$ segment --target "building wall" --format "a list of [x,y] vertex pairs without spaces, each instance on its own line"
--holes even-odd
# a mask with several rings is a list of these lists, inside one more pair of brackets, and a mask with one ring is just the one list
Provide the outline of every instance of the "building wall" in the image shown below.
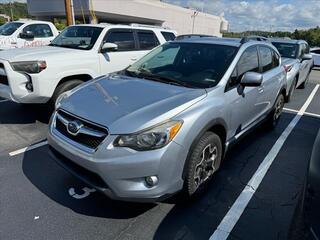
[[[90,0],[73,0],[74,4],[75,14],[78,19],[82,19],[82,14],[84,14],[86,19],[90,17],[90,10],[92,6],[96,16],[100,22],[127,23],[133,23],[131,22],[166,26],[175,30],[180,34],[187,34],[192,33],[193,20],[194,22],[194,28],[193,33],[221,36],[221,26],[227,26],[227,22],[224,18],[200,12],[196,12],[191,9],[184,8],[170,4],[165,3],[158,0],[92,0],[92,5],[90,3]],[[57,17],[65,15],[64,6],[64,0],[27,0],[29,13],[34,16],[43,19],[54,16]]]

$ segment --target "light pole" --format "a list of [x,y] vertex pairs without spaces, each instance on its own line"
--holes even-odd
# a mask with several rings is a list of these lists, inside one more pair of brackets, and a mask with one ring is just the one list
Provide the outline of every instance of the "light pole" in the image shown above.
[[195,17],[196,19],[196,16],[200,13],[198,11],[194,11],[191,17],[192,19],[193,17],[192,28],[192,33],[194,33]]

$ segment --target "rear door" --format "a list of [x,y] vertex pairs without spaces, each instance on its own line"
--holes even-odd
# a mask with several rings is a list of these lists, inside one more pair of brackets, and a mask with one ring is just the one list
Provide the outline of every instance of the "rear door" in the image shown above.
[[139,51],[135,57],[136,59],[134,60],[137,60],[141,58],[141,57],[145,55],[151,50],[159,45],[160,45],[160,43],[157,37],[153,31],[149,30],[137,30],[135,31],[136,35],[136,38],[138,43],[138,47]]
[[54,35],[51,28],[48,24],[43,23],[39,24],[30,24],[25,27],[22,29],[22,33],[31,32],[34,36],[34,38],[30,39],[23,39],[19,37],[18,36],[17,43],[18,48],[33,47],[48,45],[54,39]]
[[280,66],[280,57],[271,47],[265,46],[260,45],[259,48],[260,70],[263,76],[263,80],[261,86],[257,88],[257,101],[255,107],[256,112],[255,114],[257,118],[267,112],[272,108],[278,93],[280,89],[281,84],[284,74],[282,68],[278,66]]

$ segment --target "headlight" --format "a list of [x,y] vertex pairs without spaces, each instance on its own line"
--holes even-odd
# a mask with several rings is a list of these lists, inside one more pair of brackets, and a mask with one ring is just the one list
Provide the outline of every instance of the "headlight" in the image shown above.
[[30,73],[30,74],[35,73],[39,73],[47,68],[47,65],[45,61],[24,61],[22,62],[12,62],[11,65],[14,71]]
[[61,101],[68,97],[70,95],[71,91],[70,89],[69,91],[67,91],[58,96],[58,97],[55,103],[55,109],[58,109],[60,107],[61,103]]
[[156,126],[152,128],[135,134],[123,135],[119,136],[114,142],[114,147],[126,147],[131,148],[138,151],[144,151],[162,148],[163,147],[173,140],[173,139],[179,131],[182,125],[183,121],[170,121],[163,124]]

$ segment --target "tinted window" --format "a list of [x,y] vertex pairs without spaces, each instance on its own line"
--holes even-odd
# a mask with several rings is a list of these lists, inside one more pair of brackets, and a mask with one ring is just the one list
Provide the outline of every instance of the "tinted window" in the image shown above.
[[187,43],[170,42],[158,47],[142,58],[126,70],[127,74],[151,80],[155,80],[161,78],[159,81],[167,81],[163,79],[171,79],[192,87],[207,88],[212,87],[217,85],[225,73],[234,57],[237,51],[236,47],[211,44]]
[[49,25],[45,24],[33,24],[26,26],[23,30],[23,32],[30,32],[35,36],[33,37],[39,38],[52,37],[53,35],[53,34]]
[[13,34],[19,27],[23,25],[23,23],[15,22],[9,22],[5,24],[0,27],[0,35],[8,36]]
[[272,53],[270,48],[266,47],[259,46],[260,59],[260,63],[262,70],[262,72],[265,72],[271,70],[273,67],[273,58]]
[[149,50],[159,45],[158,39],[152,31],[139,31],[137,32],[138,36],[139,45],[141,50]]
[[295,44],[288,43],[272,42],[272,43],[277,49],[282,57],[289,58],[297,58],[299,49],[299,45]]
[[249,72],[259,72],[259,68],[258,55],[257,49],[254,45],[245,50],[241,57],[240,58],[236,67],[232,74],[230,79],[229,82],[228,87],[232,87],[238,85],[244,73]]
[[161,32],[162,36],[164,37],[166,41],[173,41],[175,38],[176,37],[173,33],[169,32]]
[[105,42],[114,43],[118,45],[118,51],[130,51],[135,49],[135,45],[134,36],[132,31],[116,31],[109,33],[105,41]]
[[72,26],[67,28],[63,31],[52,41],[50,45],[53,46],[78,49],[88,50],[92,48],[96,42],[101,33],[103,29],[103,28],[99,27],[79,26]]
[[238,72],[238,76],[241,78],[243,74],[250,71],[251,72],[258,72],[259,70],[259,66],[257,48],[254,46],[250,47],[242,54],[242,55],[238,63],[238,67],[237,68]]
[[304,44],[305,47],[303,48],[306,50],[303,52],[307,54],[310,53],[310,48],[308,44]]

